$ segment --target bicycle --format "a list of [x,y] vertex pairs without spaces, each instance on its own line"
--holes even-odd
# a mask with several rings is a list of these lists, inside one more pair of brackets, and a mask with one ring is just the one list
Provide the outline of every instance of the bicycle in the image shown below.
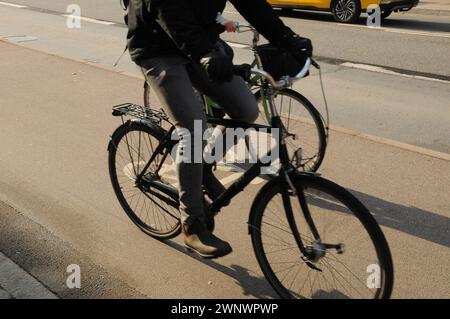
[[[284,87],[280,89],[272,87],[260,75],[256,75],[248,80],[248,82],[260,107],[260,115],[257,121],[266,125],[270,124],[271,115],[269,104],[269,99],[276,106],[278,113],[281,117],[286,131],[286,141],[291,161],[296,168],[306,171],[317,171],[322,163],[325,155],[328,137],[328,112],[325,120],[322,115],[306,97],[289,87]],[[262,69],[267,69],[262,65],[260,48],[265,46],[259,46],[260,34],[250,24],[235,22],[236,28],[238,33],[253,32],[252,49],[254,55],[254,59],[250,66]],[[219,105],[215,103],[205,95],[199,93],[199,97],[203,103],[206,114],[210,116],[224,115]],[[151,87],[146,81],[144,84],[144,106],[151,107]],[[299,154],[302,153],[301,160]]]
[[[285,142],[286,135],[282,129],[277,138],[277,145],[279,149],[279,168],[277,174],[271,176],[256,196],[252,204],[248,220],[248,231],[258,263],[265,277],[281,298],[389,298],[393,284],[393,264],[388,244],[379,225],[366,207],[346,189],[314,173],[299,171],[291,162]],[[145,233],[160,240],[171,239],[180,233],[179,203],[177,189],[167,176],[172,160],[169,155],[178,142],[171,139],[174,129],[165,113],[143,106],[127,103],[113,107],[113,115],[121,117],[123,123],[115,131],[108,146],[109,156],[109,170],[113,188],[122,207],[134,223]],[[207,227],[214,228],[214,215],[261,174],[262,169],[273,164],[264,160],[272,155],[270,150],[254,164],[210,205],[212,223]],[[268,100],[271,114],[271,125],[253,124],[208,116],[208,123],[215,125],[222,125],[229,128],[250,128],[271,132],[284,126],[272,100]],[[302,71],[295,78],[285,77],[276,82],[265,70],[254,68],[251,74],[264,78],[271,87],[278,90],[288,86],[305,75],[311,64],[309,58]],[[162,126],[163,121],[171,127],[167,131]]]

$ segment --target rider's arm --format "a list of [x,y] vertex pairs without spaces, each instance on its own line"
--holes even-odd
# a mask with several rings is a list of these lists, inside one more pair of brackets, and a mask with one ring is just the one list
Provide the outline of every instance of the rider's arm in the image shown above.
[[285,25],[267,2],[266,0],[255,0],[251,1],[245,0],[229,0],[233,5],[246,20],[253,26],[267,39],[273,44],[279,46],[283,45],[284,38],[293,34],[293,31]]
[[165,29],[169,32],[173,39],[181,50],[192,58],[197,60],[213,49],[214,44],[210,41],[210,37],[207,31],[200,26],[192,10],[192,7],[187,0],[165,0],[160,2],[157,9],[158,13],[158,19]]

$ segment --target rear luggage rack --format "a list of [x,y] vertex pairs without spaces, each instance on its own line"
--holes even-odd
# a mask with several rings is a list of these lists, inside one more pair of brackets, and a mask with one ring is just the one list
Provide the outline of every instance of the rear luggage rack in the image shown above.
[[138,105],[131,103],[125,103],[112,107],[112,116],[128,116],[133,117],[139,119],[145,119],[150,120],[159,124],[162,121],[170,122],[169,119],[163,110],[155,110],[145,106]]

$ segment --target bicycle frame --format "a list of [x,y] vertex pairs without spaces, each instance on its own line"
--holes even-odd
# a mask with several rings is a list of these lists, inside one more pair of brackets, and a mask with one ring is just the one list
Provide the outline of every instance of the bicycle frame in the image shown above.
[[[307,259],[311,256],[304,244],[299,233],[290,201],[290,196],[294,195],[298,196],[305,219],[310,228],[315,240],[320,241],[320,237],[312,219],[309,209],[304,198],[303,192],[298,194],[288,174],[295,170],[289,160],[287,147],[284,141],[285,136],[282,134],[278,134],[277,147],[279,147],[280,163],[280,167],[277,178],[287,187],[283,187],[282,197],[287,219],[290,226],[297,245],[302,254]],[[145,173],[156,158],[164,149],[163,158],[153,174],[157,175],[162,166],[165,159],[177,142],[171,139],[175,127],[172,127],[165,135],[142,170],[137,176],[136,185],[144,188],[144,190],[159,198],[169,204],[174,205],[178,202],[178,191],[173,187],[158,181],[146,178]],[[273,162],[265,163],[259,158],[256,163],[243,173],[243,175],[227,188],[211,205],[211,213],[216,214],[234,198],[238,194],[244,190],[254,179],[261,175],[261,168],[270,166]],[[269,98],[269,107],[272,115],[270,126],[248,123],[229,119],[217,118],[208,116],[206,121],[210,124],[223,126],[227,128],[232,128],[253,129],[258,132],[262,130],[270,134],[273,129],[278,129],[282,128],[282,122],[272,101]],[[151,188],[157,189],[171,196],[172,201],[158,193],[151,190]],[[272,155],[270,150],[263,158]],[[311,263],[310,267],[315,267]]]
[[[277,111],[272,98],[266,98],[266,93],[276,89],[271,87],[267,81],[261,74],[254,74],[249,81],[250,87],[257,87],[260,91],[265,115],[271,125],[269,126],[257,124],[252,124],[244,122],[214,117],[213,108],[220,109],[215,103],[203,94],[208,123],[221,126],[228,128],[241,128],[246,129],[251,128],[257,131],[263,129],[267,132],[271,132],[274,128],[279,129],[277,144],[279,148],[280,161],[281,167],[276,178],[279,178],[284,185],[282,197],[287,219],[290,226],[296,242],[303,256],[307,259],[312,256],[307,250],[302,240],[297,228],[290,201],[290,195],[297,195],[305,218],[316,241],[320,241],[320,237],[312,218],[308,207],[304,198],[304,194],[298,194],[288,174],[295,170],[289,160],[282,122],[280,116]],[[178,193],[175,188],[167,185],[156,180],[149,180],[145,178],[145,172],[161,151],[166,149],[162,159],[167,157],[170,151],[177,143],[171,139],[174,128],[173,126],[164,137],[143,169],[139,174],[136,183],[145,187],[144,191],[148,191],[162,200],[172,205],[178,201]],[[273,163],[264,164],[259,158],[258,161],[242,174],[243,175],[230,186],[212,203],[210,209],[213,214],[217,213],[238,194],[242,191],[256,178],[261,175],[261,169],[270,165]],[[241,25],[249,31],[252,31],[254,35],[252,48],[255,58],[251,66],[261,68],[262,64],[256,51],[256,47],[259,41],[259,34],[253,27]],[[152,187],[170,195],[174,201],[168,201],[168,199],[156,192],[150,192]],[[156,175],[161,168],[164,161],[162,160],[156,171]],[[270,152],[264,156],[271,156]],[[310,267],[314,268],[315,266],[311,264]]]

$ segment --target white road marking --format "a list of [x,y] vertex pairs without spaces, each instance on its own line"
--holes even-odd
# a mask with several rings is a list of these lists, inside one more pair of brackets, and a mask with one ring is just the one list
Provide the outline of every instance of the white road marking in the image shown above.
[[224,185],[230,184],[240,178],[243,174],[244,173],[234,173],[220,180],[220,182]]
[[404,34],[415,35],[426,36],[433,37],[450,38],[450,34],[447,33],[433,32],[416,31],[412,30],[401,30],[389,28],[382,28],[383,31],[387,32]]
[[403,77],[416,79],[437,82],[446,84],[450,84],[450,81],[439,79],[429,77],[414,75],[405,74],[386,69],[385,68],[371,65],[362,64],[347,62],[341,64],[341,66],[369,71],[391,75],[399,76]]
[[[395,33],[413,35],[426,36],[435,37],[450,38],[450,34],[445,32],[433,32],[419,31],[408,29],[400,29],[385,27],[369,27],[365,25],[347,24],[339,24],[335,24],[340,27],[359,28],[372,30],[377,31]],[[321,23],[328,23],[326,22],[318,22]]]
[[242,49],[248,49],[250,48],[249,45],[242,44],[228,41],[226,43],[230,46],[235,48]]
[[[244,172],[240,169],[227,166],[222,163],[219,163],[216,170],[233,173],[219,180],[224,185],[230,184],[241,177]],[[169,179],[175,182],[170,185],[178,189],[178,187],[176,172],[176,168],[174,164],[164,164],[159,173],[161,177],[163,175],[165,180]],[[133,181],[135,180],[134,167],[139,164],[143,168],[147,162],[141,161],[138,163],[129,163],[123,166],[123,174]],[[263,178],[257,177],[250,183],[253,185],[257,185],[265,181]]]
[[0,1],[0,5],[8,6],[18,8],[28,8],[28,6],[13,4],[14,3],[4,2]]
[[78,19],[77,18],[83,21],[85,21],[99,24],[106,25],[114,25],[117,23],[107,21],[99,20],[91,18],[83,17],[81,17],[73,15],[64,14],[61,16],[65,17],[72,18]]
[[[229,172],[231,173],[236,172],[220,180],[220,182],[224,185],[228,184],[233,182],[242,176],[245,172],[244,170],[232,164],[224,164],[225,163],[221,162],[219,163],[218,163],[216,168],[218,171]],[[256,177],[255,179],[251,181],[252,186],[253,185],[258,185],[264,182],[265,181],[264,179],[260,177]]]
[[34,41],[38,39],[37,37],[25,35],[18,35],[14,36],[6,36],[1,38],[5,39],[10,42],[16,43],[20,43]]

